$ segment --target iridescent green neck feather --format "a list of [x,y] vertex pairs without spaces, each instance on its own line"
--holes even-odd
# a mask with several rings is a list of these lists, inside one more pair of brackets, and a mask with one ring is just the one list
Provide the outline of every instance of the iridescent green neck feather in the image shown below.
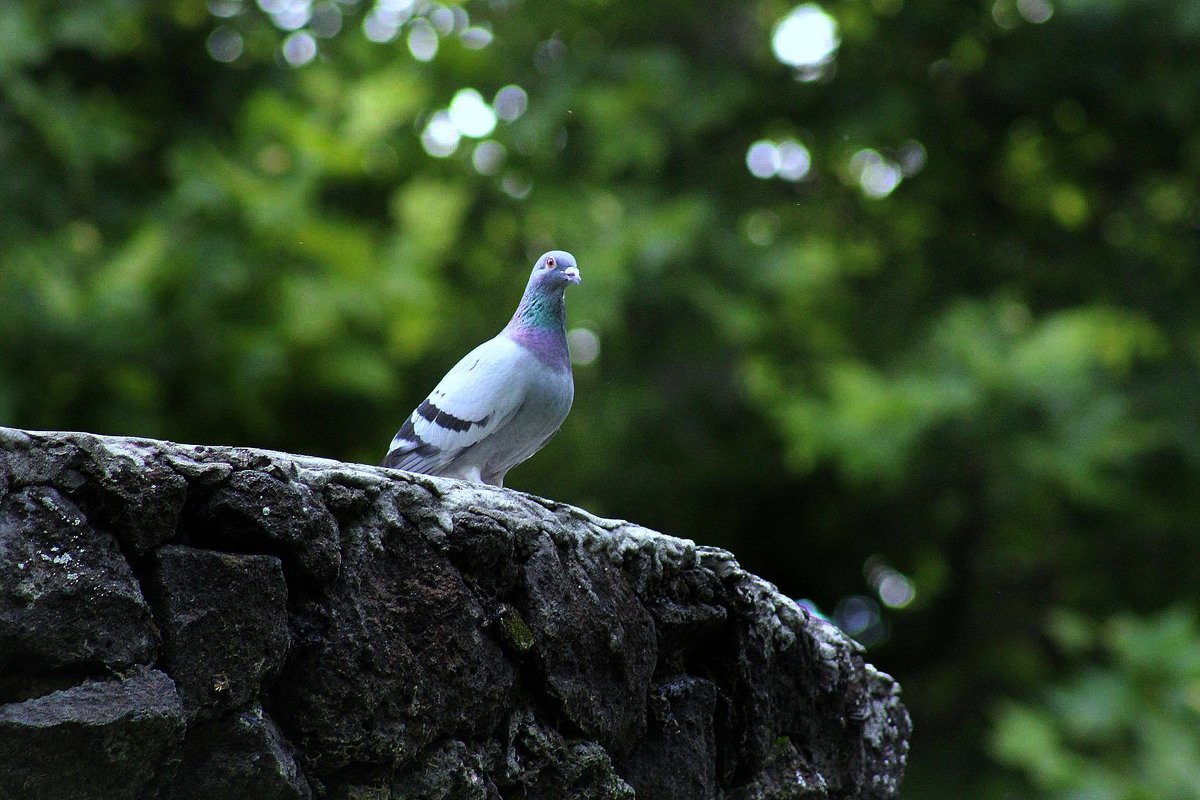
[[505,333],[509,338],[525,347],[539,359],[548,365],[560,371],[570,371],[569,353],[565,335],[565,299],[562,287],[549,287],[543,285],[531,285],[524,295],[513,317],[506,327]]
[[524,294],[509,327],[517,327],[551,329],[562,329],[565,323],[565,299],[561,288],[556,291],[536,289]]

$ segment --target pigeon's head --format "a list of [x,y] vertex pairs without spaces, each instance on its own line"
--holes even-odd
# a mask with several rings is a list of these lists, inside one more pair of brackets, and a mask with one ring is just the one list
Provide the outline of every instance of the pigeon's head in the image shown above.
[[561,289],[567,284],[580,284],[581,277],[574,256],[568,252],[559,250],[553,250],[543,254],[535,263],[531,277],[530,283],[549,289]]

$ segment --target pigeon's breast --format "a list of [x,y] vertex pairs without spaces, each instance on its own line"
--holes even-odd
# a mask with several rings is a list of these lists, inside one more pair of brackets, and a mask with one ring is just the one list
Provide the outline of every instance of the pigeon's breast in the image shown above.
[[491,438],[493,446],[487,456],[487,472],[505,471],[527,459],[539,450],[560,427],[570,411],[573,399],[573,381],[569,366],[564,370],[549,368],[533,353],[525,355],[532,363],[520,365],[528,368],[524,398],[518,410],[507,424]]
[[570,359],[564,331],[560,328],[525,327],[506,330],[508,337],[522,347],[524,351],[533,356],[541,365],[536,369],[548,369],[560,374],[565,373],[569,382],[570,376]]
[[547,369],[537,370],[529,384],[527,396],[518,415],[522,412],[529,411],[532,420],[541,417],[551,433],[559,428],[571,408],[573,400],[573,378],[568,361],[564,369]]

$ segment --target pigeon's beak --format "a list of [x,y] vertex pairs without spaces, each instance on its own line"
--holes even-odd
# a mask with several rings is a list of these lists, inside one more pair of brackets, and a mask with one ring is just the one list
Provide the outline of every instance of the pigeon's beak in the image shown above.
[[564,275],[570,283],[579,285],[581,283],[581,279],[579,269],[574,266],[562,270]]

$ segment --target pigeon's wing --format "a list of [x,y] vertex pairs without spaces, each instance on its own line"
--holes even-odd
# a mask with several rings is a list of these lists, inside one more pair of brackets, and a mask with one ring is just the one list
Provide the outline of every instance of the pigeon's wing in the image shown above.
[[452,368],[404,423],[392,441],[383,465],[416,472],[436,472],[446,467],[463,451],[496,432],[516,413],[524,399],[526,388],[523,372],[528,366],[519,346],[503,334],[478,346]]

